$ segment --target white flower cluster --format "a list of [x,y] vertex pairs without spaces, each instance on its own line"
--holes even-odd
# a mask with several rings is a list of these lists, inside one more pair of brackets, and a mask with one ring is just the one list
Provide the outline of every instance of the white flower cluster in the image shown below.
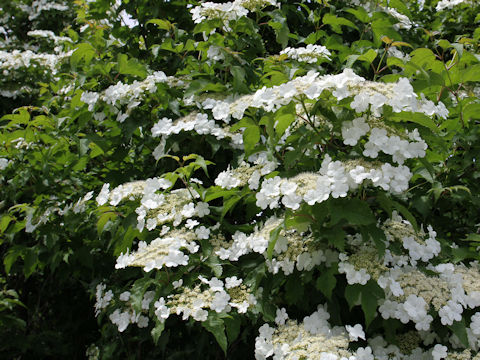
[[387,7],[383,8],[383,11],[387,13],[399,21],[399,22],[393,25],[394,29],[398,30],[399,29],[403,29],[407,30],[411,29],[414,24],[409,18],[409,17],[403,14],[399,13],[396,9],[390,7]]
[[0,170],[5,170],[7,167],[12,161],[5,158],[0,158]]
[[101,310],[106,308],[110,303],[113,298],[113,291],[109,290],[105,292],[106,286],[106,285],[101,283],[97,285],[96,290],[96,295],[95,312],[95,316],[97,316],[100,314]]
[[468,0],[441,0],[437,3],[436,7],[436,11],[441,11],[445,9],[451,9],[456,6],[462,4],[472,4],[472,1]]
[[218,19],[222,20],[225,25],[244,16],[247,16],[250,11],[253,11],[257,8],[262,8],[271,5],[277,6],[277,2],[274,0],[234,0],[236,1],[223,3],[205,2],[191,9],[192,19],[196,24],[206,20]]
[[337,198],[347,196],[348,191],[356,189],[365,181],[371,182],[373,186],[380,187],[395,194],[400,193],[408,189],[408,182],[412,175],[408,167],[402,165],[394,167],[387,163],[378,168],[367,168],[366,164],[353,166],[347,163],[345,164],[339,161],[333,161],[328,154],[324,158],[319,173],[302,173],[290,179],[283,179],[278,176],[264,180],[260,190],[256,195],[256,205],[263,209],[268,208],[272,209],[280,207],[280,201],[286,207],[295,210],[299,208],[302,200],[311,205],[325,201],[330,197]]
[[[118,114],[117,119],[119,122],[123,122],[128,115],[121,112],[120,107],[126,104],[127,106],[127,113],[140,104],[140,100],[145,92],[153,93],[157,89],[156,85],[159,83],[165,83],[169,81],[169,79],[163,71],[158,71],[146,77],[144,81],[135,81],[131,84],[125,84],[119,81],[114,85],[107,88],[104,92],[100,93],[84,91],[81,97],[81,101],[87,104],[89,111],[93,112],[96,104],[100,100],[111,106],[110,108],[112,112]],[[100,119],[106,115],[102,115],[98,115]]]
[[428,305],[422,297],[410,294],[404,303],[386,299],[379,308],[380,313],[384,319],[393,318],[399,319],[402,323],[406,324],[410,321],[414,321],[416,330],[429,330],[430,324],[433,320],[432,316],[428,314]]
[[[226,313],[230,312],[235,308],[238,313],[244,313],[252,306],[256,304],[256,300],[247,287],[243,284],[243,280],[236,277],[226,277],[225,282],[215,277],[210,279],[199,276],[201,283],[193,288],[189,288],[185,287],[181,288],[182,292],[178,294],[168,296],[167,301],[162,297],[154,304],[155,308],[155,313],[158,319],[163,322],[169,317],[171,313],[182,314],[182,319],[186,320],[190,317],[197,321],[206,321],[208,316],[208,311],[212,310],[218,313]],[[202,290],[205,285],[208,285],[208,289]]]
[[[371,128],[369,124],[366,122],[364,116],[350,121],[345,121],[342,125],[342,135],[345,144],[353,146],[357,144],[360,138],[369,133],[368,141],[364,145],[363,155],[372,158],[376,158],[381,150],[384,153],[392,156],[392,160],[397,163],[403,164],[406,159],[424,157],[427,144],[420,136],[417,129],[411,132],[405,131],[404,139],[397,135],[390,136],[387,134],[393,130],[385,126],[383,128],[375,127]],[[407,139],[411,140],[410,143]]]
[[328,322],[330,315],[326,310],[325,306],[319,305],[317,310],[309,316],[306,316],[300,324],[292,320],[287,320],[288,316],[284,310],[277,311],[276,323],[278,328],[271,327],[266,323],[259,328],[259,334],[255,341],[255,360],[264,360],[271,357],[276,360],[312,359],[329,360],[374,360],[371,347],[360,348],[354,353],[348,350],[349,341],[356,341],[360,338],[365,339],[365,334],[360,324],[344,327],[336,326],[332,328]]
[[7,71],[16,70],[23,68],[38,67],[36,66],[45,67],[45,71],[48,71],[56,75],[58,66],[66,58],[70,57],[73,51],[71,51],[64,53],[63,52],[56,54],[35,53],[30,50],[24,51],[14,50],[10,52],[6,51],[0,50],[0,69],[3,69]]
[[409,255],[414,262],[420,260],[426,262],[435,257],[440,253],[441,249],[440,243],[436,239],[436,233],[430,225],[428,227],[428,233],[429,237],[426,239],[424,244],[419,243],[413,236],[405,237],[403,239],[403,247],[409,251]]
[[281,229],[277,238],[271,260],[268,260],[268,256],[266,252],[270,239],[270,233],[283,225],[283,219],[273,216],[266,221],[261,227],[257,227],[254,232],[248,235],[242,232],[238,231],[233,235],[231,243],[223,243],[215,249],[215,254],[219,256],[222,260],[238,261],[241,256],[254,252],[261,254],[265,257],[268,271],[275,274],[282,270],[286,276],[292,273],[295,268],[299,271],[307,271],[311,270],[322,263],[326,263],[329,267],[332,261],[338,260],[337,254],[329,249],[321,249],[314,243],[312,234],[298,233],[295,229],[287,230]]
[[131,182],[117,186],[113,190],[109,191],[110,184],[105,183],[96,199],[97,204],[101,206],[108,203],[113,206],[117,205],[126,198],[133,200],[137,197],[143,196],[142,201],[147,207],[149,203],[153,201],[156,202],[160,201],[159,195],[155,194],[157,190],[161,189],[165,190],[172,186],[172,184],[169,180],[161,178],[151,178],[144,181],[137,181]]
[[290,59],[296,60],[300,62],[315,63],[320,59],[326,59],[330,60],[331,53],[325,46],[309,44],[305,47],[294,48],[288,47],[280,52],[280,55],[285,54]]
[[264,87],[253,94],[243,96],[233,100],[211,100],[213,116],[217,120],[229,121],[230,116],[236,119],[241,119],[246,109],[250,107],[263,109],[267,111],[273,111],[296,100],[305,95],[310,100],[316,99],[326,90],[331,91],[333,96],[339,100],[352,96],[354,97],[350,105],[352,109],[359,113],[369,110],[376,116],[381,115],[382,107],[386,105],[391,106],[394,112],[406,111],[423,113],[429,116],[436,115],[443,118],[447,117],[448,111],[441,101],[437,105],[421,96],[419,100],[408,79],[403,77],[395,83],[383,83],[368,81],[354,73],[351,69],[346,68],[342,73],[335,75],[326,75],[320,76],[316,71],[310,71],[304,76],[296,78],[286,83],[268,88]]
[[71,42],[73,42],[71,38],[62,36],[58,36],[50,30],[33,30],[28,32],[27,31],[27,35],[31,37],[45,38],[51,40],[56,44],[67,42],[73,43]]
[[180,133],[182,131],[194,131],[200,135],[205,135],[207,134],[215,136],[219,140],[226,138],[230,138],[233,146],[238,146],[243,144],[243,140],[242,133],[233,133],[228,130],[228,128],[224,128],[217,125],[214,120],[209,120],[207,114],[199,113],[193,113],[185,117],[179,119],[174,122],[172,120],[165,117],[158,121],[152,128],[152,137],[167,136]]
[[194,232],[183,229],[177,229],[167,236],[157,238],[147,245],[144,241],[139,241],[137,252],[122,254],[117,258],[116,269],[124,268],[128,266],[141,266],[146,273],[154,269],[160,269],[164,267],[175,267],[188,264],[189,257],[182,250],[187,250],[191,253],[196,253],[200,247],[195,242],[197,236]]
[[358,284],[365,285],[371,277],[367,272],[366,268],[361,268],[358,270],[356,270],[354,265],[348,262],[349,258],[347,254],[342,253],[339,255],[338,272],[346,275],[347,281],[349,285]]
[[[148,316],[141,314],[144,312],[148,312],[150,305],[154,298],[155,292],[153,291],[146,291],[142,300],[141,307],[142,305],[142,312],[139,313],[132,309],[130,304],[127,303],[127,309],[123,311],[117,308],[114,312],[109,315],[109,318],[113,324],[117,326],[119,332],[124,332],[130,323],[135,324],[140,328],[144,328],[148,326],[149,322]],[[124,291],[126,292],[121,293],[119,297],[120,301],[129,302],[131,294],[129,291]]]
[[248,185],[250,189],[254,190],[258,189],[261,176],[264,176],[270,173],[276,168],[277,164],[275,162],[266,160],[266,153],[260,154],[265,156],[259,156],[254,160],[257,164],[253,166],[243,161],[238,168],[232,169],[229,168],[219,174],[215,180],[215,185],[219,186],[225,189],[230,189],[243,186]]
[[18,5],[21,10],[29,14],[28,20],[35,20],[40,16],[43,11],[47,11],[54,10],[64,12],[62,11],[67,11],[71,8],[62,2],[57,2],[50,0],[34,0],[30,6],[25,4],[20,4]]

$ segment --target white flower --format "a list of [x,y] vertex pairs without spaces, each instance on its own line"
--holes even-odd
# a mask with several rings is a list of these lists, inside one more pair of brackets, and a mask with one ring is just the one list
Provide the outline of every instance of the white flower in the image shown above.
[[275,321],[277,325],[284,325],[286,321],[287,319],[288,321],[288,315],[285,308],[281,308],[283,309],[278,309],[276,310],[276,314]]
[[205,240],[209,238],[210,234],[210,229],[209,229],[202,225],[202,226],[199,227],[195,229],[195,234],[196,234],[198,239],[205,239]]
[[100,205],[100,206],[105,204],[108,200],[110,192],[109,191],[109,184],[107,183],[105,183],[102,188],[99,194],[96,198],[97,204]]
[[121,301],[125,301],[125,302],[129,300],[130,299],[130,295],[131,295],[129,291],[124,291],[126,292],[121,293],[119,297],[119,298]]
[[443,359],[447,357],[447,352],[448,348],[447,347],[440,344],[436,344],[433,349],[432,352],[433,360],[439,360]]
[[365,334],[364,332],[361,324],[357,324],[354,326],[346,325],[345,327],[349,334],[350,341],[358,341],[359,338],[365,340]]
[[203,217],[206,215],[210,214],[210,211],[208,203],[202,202],[198,202],[195,208],[196,213],[198,217]]
[[225,280],[225,287],[228,289],[233,288],[239,286],[243,282],[242,279],[239,279],[235,276],[231,277],[227,277]]

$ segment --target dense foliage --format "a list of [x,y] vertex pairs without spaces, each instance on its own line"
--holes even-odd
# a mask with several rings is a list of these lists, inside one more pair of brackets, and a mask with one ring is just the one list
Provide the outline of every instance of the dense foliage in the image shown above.
[[480,4],[474,0],[240,0],[221,2],[130,0],[10,0],[0,8],[0,226],[0,357],[15,359],[65,358],[114,359],[360,359],[480,359],[480,215],[480,168]]

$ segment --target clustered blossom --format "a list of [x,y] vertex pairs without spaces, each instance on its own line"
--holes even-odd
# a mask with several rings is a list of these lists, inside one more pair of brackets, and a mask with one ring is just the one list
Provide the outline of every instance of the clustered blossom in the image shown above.
[[468,0],[441,0],[437,3],[436,7],[436,11],[441,11],[445,9],[451,9],[456,6],[462,4],[472,4],[472,1]]
[[23,68],[36,67],[40,66],[45,68],[45,71],[49,71],[53,74],[57,73],[59,64],[61,64],[65,59],[70,57],[73,51],[65,52],[61,52],[57,54],[35,53],[30,50],[22,51],[18,50],[14,50],[10,52],[6,51],[0,50],[0,68],[7,71],[16,70]]
[[200,23],[206,20],[218,19],[222,20],[225,25],[244,16],[247,16],[250,11],[254,11],[258,8],[262,8],[270,5],[277,6],[277,2],[274,0],[234,0],[236,1],[223,3],[204,2],[190,10],[194,23]]
[[200,135],[205,135],[207,134],[215,136],[219,140],[226,138],[231,139],[232,145],[235,146],[239,146],[243,144],[243,140],[242,133],[234,133],[230,132],[228,127],[221,127],[216,124],[214,120],[209,119],[207,114],[199,113],[195,113],[195,112],[174,121],[165,117],[158,121],[152,128],[152,136],[156,137],[160,136],[165,137],[185,131],[194,131]]
[[[157,83],[167,83],[171,78],[167,77],[164,72],[158,71],[146,77],[144,81],[135,81],[131,84],[126,84],[119,81],[116,84],[109,87],[101,93],[99,93],[84,91],[81,96],[81,101],[87,104],[89,111],[93,112],[97,103],[100,100],[107,104],[112,112],[117,115],[117,121],[122,122],[127,118],[130,111],[139,105],[144,93],[148,92],[152,93],[157,90]],[[97,119],[102,120],[106,115],[101,112],[95,114]],[[122,105],[127,105],[127,110],[125,114],[121,110]]]
[[141,311],[137,313],[132,307],[129,301],[131,295],[129,291],[125,291],[119,295],[119,300],[125,303],[125,311],[118,308],[108,316],[111,322],[118,327],[118,332],[124,332],[130,323],[135,324],[140,328],[144,328],[148,326],[149,322],[149,317],[142,313],[147,313],[154,298],[155,292],[153,291],[146,291],[143,297],[141,304]]
[[368,134],[368,140],[364,145],[363,155],[375,159],[380,151],[391,156],[393,161],[402,165],[406,159],[424,157],[427,144],[420,136],[417,129],[411,132],[406,129],[404,134],[401,134],[403,138],[397,135],[388,136],[390,132],[394,134],[395,130],[377,121],[371,121],[378,126],[371,127],[364,117],[360,117],[353,120],[343,122],[342,127],[342,136],[344,140],[344,144],[353,146],[357,144],[360,138]]
[[225,240],[219,241],[215,249],[215,254],[219,256],[222,260],[238,261],[241,256],[254,252],[261,254],[265,257],[268,271],[275,274],[282,270],[285,275],[292,274],[295,268],[299,271],[308,271],[325,262],[329,267],[331,262],[338,259],[337,254],[333,251],[329,249],[320,248],[310,233],[300,233],[293,229],[288,230],[280,229],[273,251],[272,259],[268,261],[268,256],[266,252],[269,243],[271,232],[283,226],[283,218],[270,217],[262,226],[256,228],[254,232],[248,235],[242,232],[238,231],[232,236],[232,241],[228,243]]
[[51,0],[35,0],[29,5],[23,4],[19,4],[18,7],[23,11],[29,14],[28,19],[33,20],[37,19],[43,11],[49,11],[54,10],[62,12],[67,11],[71,8],[63,2],[58,2]]
[[294,48],[288,47],[280,52],[280,56],[284,54],[290,59],[296,60],[300,62],[315,63],[320,59],[325,59],[330,60],[331,53],[325,46],[310,44],[305,47]]
[[354,73],[351,69],[346,68],[342,73],[335,75],[321,75],[314,71],[310,71],[304,76],[296,78],[286,83],[268,88],[264,87],[258,90],[254,94],[242,96],[236,99],[217,100],[211,99],[209,108],[213,110],[214,118],[218,120],[229,121],[230,116],[236,119],[241,119],[248,107],[264,109],[266,111],[274,111],[285,105],[304,97],[311,100],[317,99],[324,91],[329,91],[338,100],[353,96],[353,100],[349,106],[358,113],[363,113],[369,109],[374,116],[379,116],[384,105],[391,106],[394,112],[406,111],[423,113],[429,116],[436,115],[442,118],[447,118],[448,112],[444,104],[440,101],[437,105],[421,96],[419,100],[408,79],[403,77],[395,83],[384,83],[368,81]]
[[227,277],[224,281],[214,277],[209,280],[199,275],[199,279],[201,283],[192,288],[186,287],[181,288],[181,292],[173,295],[169,295],[166,301],[163,297],[154,303],[155,313],[158,319],[163,322],[173,313],[181,315],[184,321],[190,317],[197,321],[206,321],[210,310],[220,313],[228,313],[235,309],[239,313],[245,313],[249,307],[253,306],[257,303],[255,297],[251,292],[249,288],[243,284],[243,280],[236,277]]
[[189,257],[183,252],[186,250],[191,253],[195,253],[199,250],[199,245],[195,243],[197,236],[195,232],[187,229],[174,229],[165,236],[157,238],[148,244],[142,241],[138,245],[138,250],[130,254],[128,253],[119,255],[115,268],[117,269],[124,268],[128,266],[134,266],[143,267],[144,271],[148,272],[154,269],[160,269],[163,267],[175,267],[188,264]]
[[257,164],[253,166],[246,162],[242,162],[239,167],[232,169],[229,168],[219,174],[215,180],[215,185],[219,186],[225,189],[230,189],[244,186],[248,184],[249,188],[253,190],[258,189],[261,176],[271,173],[276,168],[276,163],[272,161],[263,160],[261,161],[257,161]]
[[327,311],[325,306],[319,305],[317,311],[304,318],[302,324],[292,320],[288,320],[288,316],[284,310],[277,311],[276,328],[264,323],[259,329],[259,334],[255,341],[255,359],[262,360],[272,357],[277,360],[309,359],[334,360],[373,360],[371,347],[361,347],[355,352],[348,350],[349,342],[358,340],[358,338],[366,338],[360,324],[343,328],[339,326],[331,327],[328,321],[330,315]]
[[318,173],[302,173],[290,179],[283,179],[278,176],[263,180],[260,191],[256,194],[257,206],[263,209],[268,208],[272,209],[280,207],[280,201],[285,207],[295,210],[299,208],[302,201],[311,205],[325,201],[330,197],[337,198],[347,196],[348,191],[357,189],[364,181],[368,181],[375,186],[396,194],[400,193],[408,189],[408,182],[412,175],[408,167],[402,165],[394,167],[387,163],[378,168],[365,163],[343,163],[339,161],[332,161],[331,157],[326,154]]
[[399,29],[404,29],[408,30],[411,29],[414,24],[409,18],[409,17],[405,15],[400,13],[395,9],[391,7],[387,7],[383,8],[383,12],[384,11],[399,21],[399,22],[393,25],[394,29],[398,30]]
[[110,303],[113,298],[113,291],[109,290],[105,292],[106,286],[106,285],[101,283],[97,285],[96,290],[96,295],[95,312],[95,316],[97,316],[100,314],[101,310],[105,309]]
[[65,42],[69,42],[71,43],[73,42],[71,38],[63,36],[59,36],[55,35],[56,34],[51,31],[47,30],[34,30],[27,32],[27,35],[32,37],[45,38],[51,40],[56,44],[60,44]]

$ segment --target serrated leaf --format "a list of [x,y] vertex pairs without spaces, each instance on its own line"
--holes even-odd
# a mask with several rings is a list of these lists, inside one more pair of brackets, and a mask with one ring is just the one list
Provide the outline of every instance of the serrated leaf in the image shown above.
[[156,323],[155,327],[151,330],[151,334],[155,345],[157,345],[159,339],[165,327],[165,323],[164,322],[160,322],[157,318],[155,321]]
[[[1,216],[0,223],[0,233],[3,233],[7,228],[10,223],[13,219],[11,216],[5,214]],[[0,240],[0,245],[1,243],[1,238]]]
[[316,288],[322,292],[330,301],[331,299],[332,293],[334,288],[335,288],[337,282],[335,275],[339,272],[333,266],[326,271],[322,272],[320,276],[317,278],[316,283]]
[[463,345],[467,348],[469,347],[468,335],[467,334],[465,322],[463,318],[459,321],[455,321],[452,325],[447,325],[458,338]]
[[243,134],[243,140],[245,151],[246,156],[248,156],[252,154],[254,150],[256,144],[259,142],[260,138],[260,130],[258,126],[250,126],[245,129],[245,130]]
[[342,34],[342,31],[341,26],[346,26],[358,30],[358,28],[354,23],[347,19],[342,17],[338,17],[332,14],[328,13],[323,16],[322,22],[331,26],[333,31],[337,33]]
[[239,334],[240,334],[241,326],[241,320],[240,316],[238,316],[232,315],[232,316],[224,318],[223,320],[224,322],[228,340],[231,343],[236,340]]
[[369,280],[366,285],[362,287],[361,292],[361,306],[365,316],[366,324],[367,328],[374,319],[376,315],[376,311],[378,304],[378,300],[384,297],[384,292],[377,283],[373,280]]
[[349,224],[354,225],[366,225],[371,224],[376,222],[376,219],[367,203],[358,199],[352,199],[341,198],[337,199],[333,199],[329,204],[330,208],[330,214],[331,218],[330,225],[336,225],[340,220],[345,219]]
[[97,233],[100,234],[102,233],[105,226],[109,220],[112,220],[116,218],[117,217],[115,213],[113,212],[104,212],[99,218],[97,222]]
[[225,332],[225,328],[224,321],[220,318],[218,314],[210,310],[208,317],[206,321],[202,322],[202,326],[207,330],[212,333],[220,346],[226,355],[227,347],[227,338]]
[[158,19],[151,19],[145,23],[145,25],[149,24],[153,24],[157,25],[159,29],[162,29],[168,31],[173,28],[173,25],[168,20]]
[[345,297],[349,305],[350,310],[351,309],[355,306],[359,304],[360,300],[362,285],[358,284],[355,284],[351,285],[347,285],[345,289]]
[[270,261],[272,258],[273,252],[280,233],[284,226],[283,224],[274,229],[270,232],[270,237],[267,250],[267,256]]

